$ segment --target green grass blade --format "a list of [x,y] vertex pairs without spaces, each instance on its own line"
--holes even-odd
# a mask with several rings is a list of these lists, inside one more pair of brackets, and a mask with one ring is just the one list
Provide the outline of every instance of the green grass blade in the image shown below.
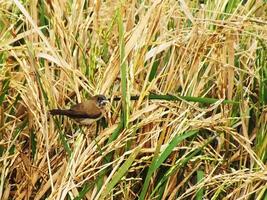
[[149,81],[151,82],[156,76],[159,64],[160,64],[159,61],[155,61],[152,66],[149,76]]
[[189,131],[181,135],[176,135],[169,144],[165,150],[161,153],[157,159],[153,159],[148,171],[143,187],[140,196],[140,200],[141,200],[145,199],[145,195],[146,195],[150,180],[154,171],[160,167],[160,166],[166,159],[171,153],[174,148],[181,142],[187,138],[192,136],[199,132],[197,131],[193,130],[195,131]]
[[[108,171],[108,169],[104,169],[106,170],[102,170],[99,174],[96,180],[96,183],[98,191],[98,193],[103,185],[104,181],[104,177]],[[123,127],[123,122],[121,121],[118,125],[114,132],[112,134],[107,143],[108,144],[109,144],[116,139],[121,131],[122,131]],[[113,152],[111,152],[105,156],[104,159],[104,164],[106,164],[110,162],[112,158],[113,154]]]
[[160,166],[167,158],[172,152],[175,147],[181,142],[187,138],[192,136],[196,134],[197,133],[199,132],[195,130],[192,131],[189,131],[181,135],[178,135],[174,137],[172,141],[168,144],[167,148],[161,153],[156,163],[155,168],[156,169],[160,167]]
[[73,199],[75,200],[80,200],[84,199],[85,196],[88,191],[92,188],[93,184],[87,183],[85,183],[84,185],[83,183],[82,190],[80,191],[78,196]]
[[126,129],[128,125],[129,111],[129,101],[130,97],[128,93],[128,67],[126,63],[125,56],[125,48],[124,35],[124,31],[122,15],[122,7],[121,9],[117,11],[117,20],[119,32],[119,39],[120,59],[120,63],[121,79],[122,99],[122,108],[123,124]]
[[4,102],[5,97],[8,92],[10,81],[10,79],[4,79],[2,82],[2,87],[0,97],[0,104],[2,107],[3,100]]
[[104,199],[110,192],[114,187],[121,179],[124,175],[124,174],[128,172],[128,170],[138,154],[141,149],[141,147],[139,146],[135,149],[134,149],[132,153],[119,169],[114,175],[112,179],[107,185],[105,189],[102,194],[101,193],[100,199]]
[[[211,104],[215,103],[221,99],[209,98],[199,97],[183,96],[175,95],[177,96],[171,95],[166,95],[150,94],[149,97],[149,99],[158,100],[163,100],[172,101],[179,100],[183,100],[191,102],[195,102],[202,103]],[[230,100],[223,100],[222,103],[225,104],[239,104],[239,102]]]
[[267,45],[266,47],[263,41],[260,41],[260,43],[262,46],[262,48],[261,48],[256,51],[257,55],[257,57],[256,64],[259,69],[259,75],[260,79],[259,81],[260,87],[259,94],[260,102],[262,105],[266,105],[267,103],[267,61],[266,63],[267,57]]
[[178,168],[182,168],[181,167],[186,165],[190,160],[200,153],[203,149],[204,148],[218,136],[215,136],[207,140],[202,146],[191,151],[184,159],[179,162],[178,162],[168,170],[164,176],[159,182],[151,194],[150,197],[154,195],[159,189],[168,179],[172,174],[178,170]]
[[[197,173],[197,183],[199,183],[203,181],[204,176],[204,172],[202,170],[198,170]],[[203,198],[204,190],[205,189],[201,188],[197,191],[196,196],[196,200],[202,200],[204,197]]]
[[59,136],[60,140],[63,145],[63,146],[69,157],[71,157],[72,151],[64,134],[60,132]]

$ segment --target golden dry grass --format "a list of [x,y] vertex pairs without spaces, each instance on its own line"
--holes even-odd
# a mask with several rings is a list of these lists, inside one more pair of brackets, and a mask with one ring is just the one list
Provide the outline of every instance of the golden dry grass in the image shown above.
[[[151,1],[36,1],[0,0],[0,119],[0,174],[0,199],[7,199],[198,199],[267,199],[267,171],[266,167],[267,131],[267,11],[267,4],[260,0],[248,0],[246,4],[235,0],[208,1],[201,5],[198,1],[175,0]],[[104,122],[86,127],[79,127],[67,118],[60,118],[49,116],[48,109],[59,107],[67,107],[92,95],[102,93],[111,98],[111,105],[106,115],[107,126]],[[170,94],[176,96],[179,100],[163,100]],[[148,99],[151,93],[158,95],[158,100]],[[138,95],[137,100],[129,101],[132,95]],[[211,98],[217,101],[211,104],[207,98]],[[121,97],[122,101],[115,101],[114,97]]]

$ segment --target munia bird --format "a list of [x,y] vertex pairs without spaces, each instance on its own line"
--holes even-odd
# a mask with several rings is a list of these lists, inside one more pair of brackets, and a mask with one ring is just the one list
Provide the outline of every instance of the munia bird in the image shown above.
[[90,99],[72,106],[70,109],[54,109],[50,110],[50,114],[53,115],[63,115],[67,116],[72,119],[78,123],[82,125],[88,125],[102,118],[105,110],[105,107],[108,102],[107,98],[103,95],[97,95],[90,98]]

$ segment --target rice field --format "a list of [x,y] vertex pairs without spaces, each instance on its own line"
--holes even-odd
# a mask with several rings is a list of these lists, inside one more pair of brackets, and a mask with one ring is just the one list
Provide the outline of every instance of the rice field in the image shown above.
[[[0,0],[0,199],[6,200],[11,199],[65,199],[69,200],[92,199],[120,199],[135,200],[162,199],[259,200],[267,200],[267,0],[132,0],[117,1],[83,0],[79,1],[63,0]],[[69,108],[73,105],[86,100],[97,94],[104,94],[110,100],[102,119],[84,127],[65,116],[52,116],[48,111],[55,108]]]

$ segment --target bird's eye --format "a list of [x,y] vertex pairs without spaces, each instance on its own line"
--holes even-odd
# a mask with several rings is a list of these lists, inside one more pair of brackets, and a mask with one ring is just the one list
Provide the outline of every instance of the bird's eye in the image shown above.
[[105,97],[101,96],[99,96],[98,99],[99,103],[100,102],[105,100]]
[[97,100],[100,106],[102,106],[106,104],[106,100],[107,101],[105,96],[103,95],[99,95],[97,98]]

